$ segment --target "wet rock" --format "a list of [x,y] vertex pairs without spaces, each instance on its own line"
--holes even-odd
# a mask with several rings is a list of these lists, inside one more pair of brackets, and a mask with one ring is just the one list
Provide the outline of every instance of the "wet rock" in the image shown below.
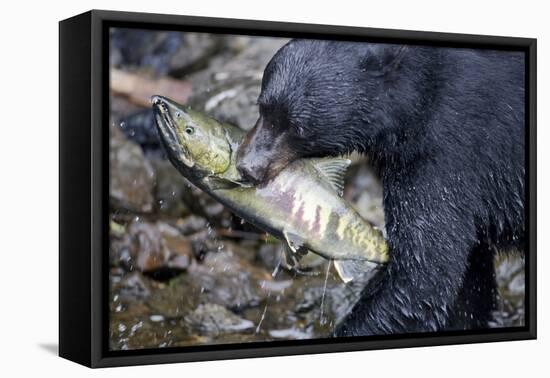
[[509,282],[508,286],[508,290],[511,296],[519,296],[523,297],[525,293],[525,280],[524,273],[522,272],[518,274]]
[[184,322],[178,320],[164,319],[158,321],[154,314],[143,318],[121,319],[112,319],[110,323],[110,345],[112,349],[121,350],[152,348],[160,348],[183,345],[194,345],[209,342],[206,338],[190,334],[191,330]]
[[225,209],[223,205],[222,204],[218,202],[213,202],[215,203],[210,203],[205,206],[204,211],[205,209],[205,213],[211,220],[211,218],[218,217],[223,213]]
[[524,271],[524,267],[525,263],[524,260],[519,253],[510,253],[510,251],[503,251],[498,254],[495,260],[495,266],[496,278],[499,284],[499,285],[503,286],[512,280],[514,276]]
[[209,64],[209,59],[221,50],[226,41],[226,37],[212,34],[183,33],[181,45],[175,54],[169,60],[170,68],[169,75],[177,77],[181,77],[204,68]]
[[250,264],[246,261],[229,252],[221,252],[219,253],[210,253],[206,255],[202,263],[191,266],[186,278],[191,281],[201,294],[202,299],[209,302],[221,305],[230,309],[236,310],[240,310],[244,308],[257,306],[267,296],[267,291],[262,288],[262,283],[273,279],[269,273]]
[[276,294],[278,295],[283,293],[288,289],[289,289],[293,286],[294,282],[292,279],[282,279],[280,280],[265,280],[261,282],[261,286],[263,289],[267,291],[271,294]]
[[122,278],[120,282],[115,285],[112,292],[116,293],[114,298],[115,302],[121,300],[121,301],[142,300],[148,297],[151,293],[153,289],[151,284],[148,279],[138,272],[134,272],[129,274]]
[[116,126],[110,125],[110,150],[109,154],[110,174],[110,182],[109,193],[111,206],[140,213],[147,213],[152,211],[154,202],[153,193],[155,178],[155,173],[148,160],[145,159],[140,147],[127,140]]
[[110,62],[111,66],[131,68],[135,70],[147,71],[156,75],[165,75],[180,76],[192,70],[200,69],[206,64],[206,60],[220,48],[222,38],[215,35],[178,32],[161,32],[132,29],[117,29],[111,31],[111,47]]
[[[154,313],[170,318],[180,317],[188,313],[202,303],[212,303],[238,311],[258,305],[267,295],[271,289],[278,289],[265,284],[272,279],[269,274],[226,252],[209,253],[202,263],[193,263],[186,272],[171,280],[168,285],[154,293],[148,300],[149,305]],[[209,255],[219,255],[215,260]]]
[[525,291],[525,272],[524,274],[525,262],[523,256],[517,252],[515,253],[505,252],[497,256],[495,263],[496,278],[501,296],[514,302],[516,302],[524,297]]
[[167,268],[178,270],[184,270],[190,266],[191,260],[193,254],[191,242],[187,239],[178,234],[175,234],[172,230],[169,234],[161,229],[162,239],[164,246],[168,252],[168,258],[165,264]]
[[199,305],[196,309],[185,317],[185,321],[192,327],[205,334],[213,334],[215,335],[223,333],[242,332],[251,331],[255,327],[254,323],[249,320],[240,317],[229,311],[224,307],[216,304],[209,303]]
[[[110,35],[111,48],[110,51],[110,65],[116,67],[120,66],[131,67],[147,67],[155,63],[165,66],[164,61],[168,59],[174,53],[178,43],[179,35],[175,34],[160,33],[144,30],[137,30],[131,29],[117,28],[111,30]],[[159,57],[155,62],[151,57],[156,50],[155,55]],[[172,43],[175,39],[176,46]]]
[[159,315],[169,319],[181,318],[192,311],[200,303],[200,299],[198,295],[186,285],[184,281],[174,279],[169,285],[155,292],[150,298],[148,302],[152,314]]
[[211,227],[209,223],[207,223],[206,228],[195,233],[189,236],[190,241],[191,240],[193,248],[193,253],[195,257],[198,261],[202,262],[209,253],[213,253],[218,252],[223,249],[224,244],[219,240],[217,238],[215,231]]
[[145,303],[145,301],[137,300],[128,300],[126,301],[119,298],[114,298],[110,304],[111,313],[112,317],[111,321],[131,321],[137,319],[141,319],[147,316],[149,311],[149,307]]
[[287,41],[283,39],[261,38],[252,38],[243,36],[230,39],[228,46],[223,53],[213,57],[207,68],[188,77],[195,89],[193,96],[190,100],[190,104],[199,110],[204,111],[221,120],[232,123],[246,130],[253,127],[258,117],[258,112],[256,102],[260,92],[261,80],[265,66],[278,49]]
[[168,250],[163,246],[160,231],[153,225],[148,223],[136,222],[131,224],[128,230],[130,236],[131,250],[131,254],[133,266],[142,272],[155,270],[161,268],[165,264],[168,259]]
[[268,270],[273,271],[278,267],[282,260],[282,256],[281,245],[278,243],[262,243],[257,250],[256,254],[258,262]]
[[206,219],[200,216],[194,215],[190,215],[186,217],[177,220],[176,225],[179,231],[184,235],[189,235],[206,229],[207,223]]
[[111,251],[112,263],[116,265],[121,265],[130,271],[135,270],[152,274],[159,270],[170,277],[185,269],[190,265],[193,253],[191,241],[181,235],[177,229],[163,222],[158,222],[154,223],[139,221],[134,221],[127,227],[126,232],[122,237],[113,237],[111,243]]
[[[125,97],[116,95],[111,92],[110,99],[110,112],[112,120],[113,119],[125,121],[123,119],[144,109],[128,101]],[[128,139],[131,136],[130,133],[126,133],[127,129],[121,128],[121,130],[125,135]],[[120,127],[120,121],[119,124]]]
[[[229,251],[244,263],[255,268],[259,268],[256,262],[257,262],[256,255],[254,251],[257,247],[257,242],[249,242],[245,240],[231,239],[224,239],[219,241],[224,247],[220,248],[220,243],[216,249],[216,250],[220,249],[225,251]],[[219,230],[222,235],[225,232],[233,232],[233,230],[229,230],[223,229],[224,230]]]
[[362,280],[353,281],[347,284],[342,283],[333,270],[329,270],[328,278],[325,273],[320,275],[311,277],[299,277],[300,282],[295,282],[293,286],[293,291],[285,291],[285,295],[290,302],[286,304],[292,308],[297,317],[296,324],[302,324],[300,329],[305,330],[309,327],[313,327],[313,332],[319,337],[330,337],[335,325],[348,313],[359,298],[362,291],[366,284],[366,279]]
[[497,307],[493,314],[494,319],[490,323],[490,327],[515,327],[525,325],[525,261],[522,255],[516,251],[500,251],[497,255],[495,261],[495,271],[498,290],[497,303]]
[[191,189],[189,182],[177,171],[169,161],[163,159],[153,158],[151,162],[156,173],[156,183],[154,191],[155,198],[158,208],[158,212],[166,216],[183,217],[189,214],[190,210],[185,202],[185,198],[189,198]]
[[[160,159],[152,158],[151,160],[155,166],[159,169],[160,178],[156,190],[156,195],[159,201],[176,201],[183,212],[175,214],[165,208],[169,206],[167,202],[163,211],[165,215],[181,217],[190,214],[194,214],[206,218],[211,221],[221,222],[221,218],[228,216],[228,211],[221,213],[218,211],[211,212],[211,217],[207,213],[207,208],[212,206],[216,207],[220,204],[209,195],[198,188],[178,173],[176,169],[167,161]],[[164,202],[158,204],[161,208]],[[186,211],[182,210],[185,205]]]
[[346,200],[353,204],[355,208],[362,217],[382,230],[385,224],[384,218],[382,198],[382,189],[380,181],[374,171],[365,158],[360,157],[356,158],[358,163],[350,167],[347,176],[344,197]]
[[525,261],[521,254],[516,251],[504,251],[496,255],[495,266],[496,278],[498,286],[497,307],[493,314],[494,318],[490,325],[492,327],[508,327],[521,326],[525,324],[525,274],[524,269]]
[[277,329],[269,330],[268,332],[271,337],[275,339],[286,339],[286,340],[290,339],[294,340],[309,339],[314,337],[313,331],[311,327],[305,330],[300,329],[293,327],[289,328],[283,329]]
[[121,129],[127,138],[140,146],[146,155],[162,156],[162,150],[159,143],[159,138],[155,123],[154,116],[152,109],[143,109],[121,118],[120,124],[124,126]]

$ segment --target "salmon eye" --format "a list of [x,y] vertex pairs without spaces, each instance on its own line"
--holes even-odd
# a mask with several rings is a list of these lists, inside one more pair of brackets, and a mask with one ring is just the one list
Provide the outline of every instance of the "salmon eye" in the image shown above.
[[194,132],[194,128],[190,127],[187,127],[186,126],[185,131],[188,135],[192,135]]

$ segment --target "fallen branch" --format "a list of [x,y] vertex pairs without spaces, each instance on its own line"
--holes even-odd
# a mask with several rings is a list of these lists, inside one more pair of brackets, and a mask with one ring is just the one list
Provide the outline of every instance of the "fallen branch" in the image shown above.
[[151,96],[156,94],[168,97],[182,104],[186,103],[192,91],[192,85],[188,82],[165,77],[157,79],[146,78],[142,76],[111,67],[110,74],[110,86],[112,91],[117,94],[127,97],[129,101],[137,105],[149,108]]

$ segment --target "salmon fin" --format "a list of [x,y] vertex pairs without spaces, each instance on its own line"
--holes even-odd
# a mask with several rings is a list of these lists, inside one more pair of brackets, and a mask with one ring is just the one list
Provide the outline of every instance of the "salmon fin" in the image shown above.
[[344,184],[344,180],[345,174],[347,169],[351,163],[351,160],[343,158],[322,158],[320,159],[312,159],[312,163],[319,172],[331,185],[335,189],[339,196],[343,196]]
[[[280,252],[282,253],[281,266],[286,269],[300,275],[311,276],[315,276],[319,274],[316,272],[312,272],[303,270],[300,265],[300,260],[305,255],[297,254],[287,245],[283,247],[284,251]],[[305,253],[308,253],[307,249]]]
[[363,260],[333,260],[335,268],[341,280],[346,284],[352,281],[363,277],[368,275],[372,275],[378,270],[379,266],[378,264],[369,261]]
[[290,232],[284,230],[282,232],[288,247],[292,253],[297,255],[299,259],[309,251],[305,247],[305,240],[300,236]]
[[227,178],[226,180],[230,183],[242,188],[252,188],[253,186],[253,184],[249,182],[243,181],[234,180]]
[[283,246],[282,257],[282,266],[286,269],[290,270],[291,269],[298,264],[298,261],[292,250],[288,246]]
[[235,183],[229,180],[224,179],[216,176],[208,176],[205,180],[208,184],[209,188],[214,189],[212,190],[227,189],[233,189],[239,186]]
[[247,188],[252,186],[248,183],[236,181],[231,179],[214,176],[209,176],[207,177],[209,187],[214,190],[224,190],[233,189],[241,187],[242,188]]

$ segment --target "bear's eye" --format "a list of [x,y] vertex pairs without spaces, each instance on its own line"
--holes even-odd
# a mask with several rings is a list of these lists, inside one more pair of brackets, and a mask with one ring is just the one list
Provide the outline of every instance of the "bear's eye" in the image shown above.
[[185,131],[188,135],[192,135],[194,132],[194,128],[190,127],[187,127],[186,126]]

